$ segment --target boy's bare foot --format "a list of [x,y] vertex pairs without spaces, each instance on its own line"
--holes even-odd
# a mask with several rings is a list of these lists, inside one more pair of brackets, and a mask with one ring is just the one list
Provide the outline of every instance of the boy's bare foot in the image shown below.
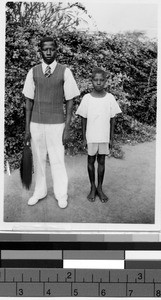
[[108,197],[103,193],[102,188],[97,188],[96,194],[97,194],[99,198],[102,203],[106,203],[108,201]]
[[87,195],[87,199],[91,202],[94,202],[95,201],[96,193],[96,187],[91,187],[91,190],[88,196]]

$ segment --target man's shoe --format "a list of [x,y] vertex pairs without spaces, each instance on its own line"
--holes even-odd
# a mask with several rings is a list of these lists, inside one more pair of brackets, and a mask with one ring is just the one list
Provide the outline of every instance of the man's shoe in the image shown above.
[[47,194],[43,196],[35,196],[33,195],[28,201],[28,205],[30,206],[34,205],[41,199],[45,198],[47,195]]
[[58,200],[57,198],[58,202],[58,206],[61,208],[66,208],[68,204],[67,199],[67,197],[65,197]]

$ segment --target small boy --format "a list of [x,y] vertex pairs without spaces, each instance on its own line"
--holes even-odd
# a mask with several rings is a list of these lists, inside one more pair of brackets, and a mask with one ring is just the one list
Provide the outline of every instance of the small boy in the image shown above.
[[[108,197],[103,193],[102,186],[104,177],[105,169],[105,156],[109,154],[109,149],[112,149],[113,143],[114,128],[115,122],[115,118],[116,114],[121,113],[121,110],[115,99],[113,95],[105,91],[106,77],[106,73],[103,69],[99,68],[95,68],[92,73],[92,82],[93,88],[92,92],[85,95],[82,100],[76,112],[76,114],[80,115],[82,118],[83,144],[84,148],[87,143],[88,153],[88,173],[91,186],[90,194],[86,197],[89,201],[94,202],[97,195],[102,203],[108,202]],[[97,157],[98,167],[97,171],[98,179],[98,183],[97,188],[95,182],[95,161]]]

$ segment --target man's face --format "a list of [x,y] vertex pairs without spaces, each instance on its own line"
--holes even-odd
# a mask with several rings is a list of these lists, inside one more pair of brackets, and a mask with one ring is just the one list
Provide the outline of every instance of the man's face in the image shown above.
[[50,64],[55,60],[56,56],[56,49],[53,42],[51,41],[46,41],[48,42],[44,42],[42,47],[41,50],[42,57],[44,61],[46,64]]

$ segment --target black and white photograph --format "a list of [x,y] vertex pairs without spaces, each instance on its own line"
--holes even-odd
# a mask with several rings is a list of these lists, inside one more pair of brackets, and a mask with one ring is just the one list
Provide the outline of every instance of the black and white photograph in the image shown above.
[[160,57],[159,36],[159,1],[98,1],[82,0],[78,1],[47,1],[39,2],[17,1],[5,2],[4,20],[4,72],[1,76],[4,82],[3,117],[4,129],[2,133],[3,155],[3,197],[1,205],[3,227],[27,224],[28,228],[34,224],[41,225],[47,230],[53,225],[55,229],[104,230],[153,230],[159,226],[160,203],[158,177],[160,126],[159,97],[160,93],[159,80],[159,61]]

